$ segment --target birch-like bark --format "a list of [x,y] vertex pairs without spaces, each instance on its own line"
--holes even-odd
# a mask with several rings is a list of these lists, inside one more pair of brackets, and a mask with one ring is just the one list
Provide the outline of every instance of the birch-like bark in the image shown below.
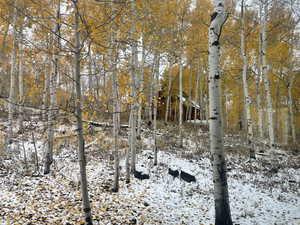
[[[119,132],[118,127],[119,127],[118,122],[118,115],[116,114],[119,114],[118,107],[118,90],[116,64],[117,57],[116,55],[117,48],[116,50],[115,35],[115,29],[114,20],[111,29],[111,46],[110,50],[111,62],[112,84],[113,88],[113,135],[114,141],[113,145],[114,149],[114,165],[115,169],[114,176],[114,181],[112,190],[117,193],[119,189],[119,178],[120,174],[119,167],[119,162],[118,141],[118,136]],[[115,11],[114,4],[112,1],[111,4],[112,14],[114,15]]]
[[[52,69],[47,65],[51,64],[49,60],[49,56],[47,54],[44,67],[44,84],[43,95],[42,112],[42,119],[44,122],[44,126],[46,130],[47,126],[47,111],[49,102],[50,90],[50,83],[49,74],[51,74],[50,70]],[[51,42],[50,43],[51,45]]]
[[92,93],[92,83],[93,79],[92,79],[94,75],[93,72],[93,65],[91,49],[89,47],[89,53],[88,57],[89,57],[88,69],[89,73],[88,80],[88,89],[90,96]]
[[153,89],[154,73],[154,63],[151,70],[150,79],[149,84],[150,82],[149,89],[149,95],[147,109],[148,107],[147,113],[148,111],[148,115],[149,119],[148,117],[149,123],[150,121],[152,125],[153,113],[153,109],[152,111],[153,103]]
[[270,83],[268,75],[267,53],[266,54],[267,48],[267,22],[268,6],[266,2],[263,6],[262,26],[261,27],[262,46],[261,50],[262,60],[262,71],[265,89],[266,94],[267,106],[268,123],[269,139],[270,148],[271,150],[275,150],[275,143],[274,128],[273,115],[273,111],[272,100]]
[[153,121],[153,136],[154,144],[153,148],[154,154],[154,165],[157,165],[158,161],[158,156],[157,137],[157,113],[158,99],[159,81],[159,70],[160,58],[159,54],[156,53],[154,59],[154,69],[155,67],[154,74],[154,96],[154,105],[153,112],[154,116]]
[[86,159],[84,149],[84,142],[83,129],[82,120],[81,97],[81,86],[80,63],[80,55],[81,51],[80,46],[80,42],[79,19],[79,13],[77,4],[79,0],[73,0],[75,13],[75,31],[74,29],[75,35],[75,46],[74,53],[75,51],[74,59],[76,90],[76,113],[78,141],[78,157],[80,169],[80,181],[81,189],[82,205],[85,218],[86,225],[92,225],[92,221],[91,210],[88,192],[88,188],[86,172]]
[[225,23],[226,19],[224,4],[224,0],[214,0],[214,11],[211,17],[211,23],[209,29],[209,81],[209,116],[210,147],[212,158],[213,176],[214,188],[215,210],[215,225],[232,225],[232,222],[230,210],[228,188],[226,170],[226,164],[223,147],[223,135],[222,118],[220,82],[220,38],[223,24]]
[[243,82],[244,100],[244,106],[246,114],[246,118],[247,144],[248,148],[249,146],[250,152],[250,158],[255,158],[255,153],[254,148],[252,143],[253,135],[253,130],[250,107],[251,101],[249,93],[248,83],[247,79],[248,59],[246,53],[246,47],[245,26],[244,5],[244,0],[242,0],[241,5],[241,57],[243,62],[242,77]]
[[8,102],[8,130],[7,143],[11,143],[12,142],[13,130],[14,122],[13,124],[13,119],[16,108],[15,103],[16,105],[16,88],[15,88],[17,73],[18,69],[17,68],[17,60],[18,40],[17,26],[18,12],[17,8],[18,4],[18,0],[14,0],[13,16],[13,20],[12,24],[13,28],[12,34],[13,38],[13,43],[11,61],[10,85],[9,97]]
[[[262,71],[263,71],[262,64],[262,56],[261,52],[262,46],[262,35],[260,31],[259,36],[259,45],[258,64],[257,69],[258,67],[258,73],[256,77],[256,93],[257,97],[256,101],[258,110],[258,128],[260,140],[264,138],[264,129],[263,112],[261,90],[261,79],[263,78]],[[260,3],[259,12],[259,19],[261,25],[262,15],[262,7]]]
[[167,73],[168,73],[168,87],[167,98],[166,105],[165,118],[165,122],[169,121],[168,120],[169,112],[170,105],[171,91],[172,77],[170,72],[170,68]]
[[50,103],[48,115],[48,121],[47,148],[44,157],[44,169],[43,173],[45,174],[49,174],[50,172],[50,168],[53,161],[53,156],[54,134],[54,126],[55,122],[56,106],[56,92],[57,84],[58,66],[59,68],[58,61],[58,56],[60,45],[59,31],[60,23],[59,25],[60,13],[60,0],[58,0],[57,5],[56,17],[55,34],[56,34],[54,52],[52,56],[53,60],[53,67],[50,79]]
[[295,77],[293,74],[292,76],[289,83],[288,90],[288,100],[289,116],[290,120],[289,131],[291,131],[287,133],[291,134],[290,133],[292,134],[292,143],[295,144],[297,143],[296,134],[295,124],[295,120],[293,108],[293,103],[292,90],[294,83]]
[[144,81],[144,73],[145,55],[144,41],[142,38],[142,57],[140,65],[140,71],[139,69],[140,74],[139,85],[139,93],[138,93],[140,97],[139,96],[138,102],[139,100],[138,109],[138,114],[137,131],[137,136],[140,140],[141,133],[142,115],[142,110],[143,100],[142,95],[143,97]]
[[133,24],[131,30],[131,36],[134,41],[133,41],[132,45],[131,74],[131,93],[133,100],[131,104],[130,129],[130,141],[131,163],[131,171],[133,174],[136,169],[136,138],[137,113],[138,106],[137,103],[138,103],[137,94],[138,83],[137,76],[138,67],[137,48],[137,42],[134,37],[136,32],[136,8],[135,1],[131,1],[131,6],[133,13]]
[[188,105],[188,109],[187,113],[186,120],[191,120],[192,110],[191,100],[192,100],[192,77],[193,79],[192,70],[192,61],[190,67],[189,83],[189,95],[188,100],[189,98],[189,103],[186,105]]
[[[200,105],[198,101],[199,97],[198,94],[199,96],[199,88],[200,72],[200,63],[198,59],[197,66],[197,71],[196,86],[195,94],[194,98],[194,102],[198,105]],[[196,124],[197,116],[197,111],[198,111],[197,107],[195,107],[194,116],[194,124]]]
[[180,141],[179,145],[182,149],[183,145],[183,135],[182,126],[183,102],[183,90],[182,83],[183,69],[182,56],[180,56],[179,63],[179,100],[180,98],[179,107],[179,135]]
[[[261,63],[259,63],[258,69],[258,73],[256,77],[256,97],[257,95],[256,101],[258,113],[258,131],[260,139],[263,139],[264,135],[263,118],[263,114],[262,101],[260,87],[261,89],[260,80],[262,75],[261,72]],[[261,58],[260,55],[259,58]],[[260,62],[262,61],[260,60],[259,60]]]
[[24,114],[23,105],[25,100],[24,91],[24,82],[23,75],[24,77],[23,70],[23,20],[20,25],[19,38],[19,100],[18,119],[18,123],[19,131],[22,131],[23,129]]

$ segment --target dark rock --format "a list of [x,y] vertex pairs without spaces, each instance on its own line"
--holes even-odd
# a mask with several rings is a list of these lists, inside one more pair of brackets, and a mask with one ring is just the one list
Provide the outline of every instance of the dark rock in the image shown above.
[[143,174],[142,172],[138,171],[135,170],[134,173],[134,177],[140,180],[148,179],[151,177],[147,174]]
[[168,174],[174,177],[174,178],[179,177],[179,171],[177,170],[173,170],[169,168],[168,169]]
[[195,176],[192,175],[183,171],[181,171],[180,176],[181,179],[189,183],[192,182],[196,182],[196,180]]

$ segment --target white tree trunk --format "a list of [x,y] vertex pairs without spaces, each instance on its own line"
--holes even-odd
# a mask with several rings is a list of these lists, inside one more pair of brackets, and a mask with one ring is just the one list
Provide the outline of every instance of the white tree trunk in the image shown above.
[[[116,65],[117,55],[117,51],[115,41],[115,29],[114,23],[111,28],[111,46],[110,50],[111,70],[112,75],[113,97],[113,126],[114,148],[114,168],[115,166],[114,179],[113,190],[114,192],[118,192],[119,188],[119,178],[120,174],[119,167],[119,163],[118,142],[118,136],[119,132],[118,115],[119,114],[118,107],[118,91],[117,76]],[[112,13],[114,14],[115,13],[114,4],[115,3],[111,2]]]
[[25,99],[24,92],[24,82],[23,75],[24,77],[23,70],[23,20],[21,26],[19,33],[20,37],[19,35],[19,104],[18,115],[19,131],[22,131],[23,127],[24,116],[24,112],[23,107]]
[[[198,101],[199,97],[199,88],[200,72],[200,63],[198,59],[197,66],[197,71],[196,86],[195,94],[194,98],[194,102],[198,105],[200,105]],[[196,122],[198,109],[196,108],[198,107],[195,107],[194,116],[194,122]]]
[[[48,136],[47,148],[44,157],[44,169],[43,173],[45,174],[49,174],[50,172],[50,168],[53,161],[53,156],[54,134],[54,128],[57,103],[56,96],[57,81],[58,69],[59,65],[58,64],[58,56],[60,44],[60,39],[58,35],[59,33],[59,29],[60,25],[58,21],[55,25],[55,34],[57,34],[55,41],[54,54],[52,55],[53,61],[53,67],[52,72],[50,75],[50,103],[48,115],[48,132],[47,136]],[[56,18],[59,22],[60,15],[60,1],[58,1]]]
[[18,13],[17,8],[18,4],[18,0],[14,0],[13,11],[13,23],[12,21],[13,31],[12,35],[13,37],[13,43],[11,61],[10,85],[10,89],[8,103],[8,131],[7,142],[10,143],[12,142],[13,131],[13,127],[14,125],[13,120],[14,114],[16,110],[16,88],[15,88],[17,73],[18,69],[17,68],[17,60],[18,40],[17,25]]
[[138,93],[140,97],[139,96],[138,114],[137,135],[140,140],[141,133],[142,115],[143,98],[142,98],[144,91],[144,73],[145,55],[144,40],[142,40],[142,57],[140,65],[140,71],[139,69],[140,74],[139,87],[139,93]]
[[273,111],[272,100],[270,83],[268,75],[268,68],[266,52],[267,48],[267,21],[268,7],[267,3],[265,3],[263,9],[264,7],[264,11],[263,13],[261,30],[262,36],[262,46],[261,50],[262,60],[262,71],[265,88],[267,104],[268,125],[269,137],[270,148],[271,150],[275,150],[275,143],[274,128],[273,115]]
[[243,63],[242,78],[243,82],[244,100],[244,106],[246,114],[246,120],[247,140],[247,146],[249,147],[250,151],[250,158],[255,158],[255,152],[252,144],[253,134],[253,129],[251,117],[251,112],[250,108],[251,100],[249,95],[249,91],[247,77],[248,61],[246,53],[245,26],[244,5],[244,0],[242,0],[241,5],[241,27],[242,25],[241,32],[241,56]]
[[172,77],[170,72],[170,68],[169,67],[167,74],[168,72],[168,85],[167,100],[166,105],[165,118],[165,122],[169,121],[168,120],[169,112],[170,105],[171,91]]
[[183,102],[183,89],[182,85],[183,69],[182,56],[180,56],[179,61],[179,100],[180,98],[179,107],[179,134],[180,142],[179,144],[182,149],[183,146],[183,135],[182,126]]
[[137,42],[134,37],[136,32],[136,21],[135,23],[136,17],[136,8],[135,1],[131,1],[131,5],[133,12],[133,23],[131,31],[131,38],[133,39],[132,48],[131,75],[131,93],[133,100],[131,104],[130,121],[130,141],[131,163],[131,172],[133,173],[136,169],[136,138],[137,115],[138,103],[137,95],[138,85],[137,74],[138,68],[137,47]]
[[151,70],[149,85],[149,96],[148,103],[147,107],[148,109],[147,112],[148,110],[149,123],[150,121],[152,125],[152,121],[153,117],[152,119],[153,111],[152,109],[153,105],[153,89],[154,73],[154,63]]
[[261,89],[260,81],[261,75],[262,77],[261,70],[261,62],[260,65],[257,67],[259,68],[257,77],[256,78],[256,96],[257,96],[256,100],[258,115],[258,128],[259,138],[262,139],[263,139],[264,135],[263,118],[263,112],[262,103],[261,94],[260,87]]
[[290,123],[289,128],[290,132],[287,132],[290,134],[291,132],[292,136],[292,140],[293,144],[297,144],[296,134],[295,123],[293,108],[293,103],[292,90],[295,78],[295,76],[293,75],[290,80],[288,88],[288,103]]
[[86,225],[92,225],[92,221],[91,210],[88,192],[88,187],[86,173],[86,159],[84,149],[84,142],[83,129],[82,120],[81,97],[81,86],[80,63],[80,44],[79,17],[79,13],[77,4],[78,0],[74,0],[75,20],[75,47],[74,51],[75,53],[74,58],[75,66],[74,64],[75,70],[76,94],[76,116],[77,122],[78,144],[78,157],[80,169],[80,181],[81,189],[82,205],[85,218]]
[[214,11],[211,17],[211,23],[209,29],[209,81],[209,116],[210,148],[212,156],[213,177],[214,185],[215,213],[215,225],[232,225],[232,222],[230,210],[228,188],[226,170],[226,164],[223,147],[222,112],[221,107],[220,84],[220,44],[219,39],[222,31],[222,27],[226,20],[226,18],[223,0],[214,0]]
[[191,63],[190,65],[190,69],[189,73],[190,71],[189,80],[189,97],[188,95],[189,102],[187,106],[188,107],[187,111],[186,120],[191,120],[192,110],[192,105],[190,104],[192,99],[192,88],[193,90],[192,83],[192,77],[193,79],[192,70],[192,62],[189,63]]
[[154,91],[154,107],[153,112],[154,116],[153,121],[153,131],[154,149],[154,165],[157,165],[158,161],[158,157],[157,136],[157,110],[158,100],[159,82],[159,69],[160,59],[160,55],[156,53],[154,59],[154,69],[155,67],[154,74]]
[[92,93],[93,88],[92,87],[93,79],[92,79],[94,75],[93,72],[93,66],[92,55],[90,47],[89,49],[89,53],[88,57],[89,57],[88,69],[89,73],[88,80],[88,89],[90,96]]
[[[258,119],[258,128],[260,140],[264,138],[264,127],[263,114],[264,116],[262,104],[262,99],[261,92],[262,94],[261,87],[261,80],[263,77],[262,73],[263,69],[262,64],[262,56],[261,52],[262,46],[262,34],[260,31],[259,36],[259,48],[258,61],[257,65],[258,63],[257,69],[258,67],[258,73],[256,77],[256,91],[257,97],[256,102],[257,100]],[[262,9],[261,4],[259,10],[260,22],[261,24],[262,13]]]
[[[49,59],[49,55],[47,55],[45,60],[44,67],[45,65],[44,72],[44,84],[43,95],[42,112],[42,119],[44,122],[44,126],[46,130],[47,127],[47,115],[50,94],[50,78],[49,78],[51,74],[51,69],[49,66],[51,63]],[[49,45],[53,44],[51,43],[53,42],[49,41]],[[51,37],[53,36],[51,35],[50,35]]]

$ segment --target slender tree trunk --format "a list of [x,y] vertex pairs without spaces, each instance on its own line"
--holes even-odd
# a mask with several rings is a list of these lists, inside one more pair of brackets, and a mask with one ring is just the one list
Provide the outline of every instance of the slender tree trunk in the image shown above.
[[183,90],[182,83],[183,69],[182,56],[180,56],[179,69],[179,100],[180,98],[179,107],[179,129],[180,135],[179,133],[180,139],[180,144],[179,144],[182,149],[183,145],[183,135],[182,126],[183,102]]
[[[58,35],[56,37],[56,38],[54,50],[54,54],[52,55],[53,59],[53,68],[52,72],[50,76],[50,103],[48,115],[48,137],[47,148],[44,157],[44,169],[43,173],[45,174],[49,174],[50,172],[50,168],[53,161],[53,156],[54,134],[55,117],[56,111],[56,90],[57,86],[58,64],[58,56],[60,45],[60,39]],[[60,25],[58,21],[59,21],[60,17],[60,0],[58,0],[57,5],[57,12],[56,16],[57,22],[55,26],[55,34],[60,34],[59,33],[59,29]]]
[[169,111],[170,105],[171,91],[172,77],[170,72],[168,69],[168,85],[167,100],[166,105],[165,118],[165,122],[169,121],[168,120]]
[[[258,74],[256,77],[256,89],[257,99],[258,117],[258,128],[260,140],[264,138],[264,125],[263,116],[264,114],[262,105],[261,86],[261,80],[263,77],[262,73],[263,69],[262,64],[262,53],[261,55],[262,49],[262,38],[261,33],[260,31],[259,38],[259,45],[258,64]],[[260,4],[259,13],[260,18],[260,22],[261,24],[262,16],[262,8]]]
[[145,57],[144,40],[142,40],[143,44],[142,45],[142,57],[140,65],[140,77],[139,92],[139,96],[138,101],[139,99],[138,112],[138,118],[137,131],[137,135],[139,138],[140,140],[141,133],[142,115],[143,98],[144,80],[144,71]]
[[[48,54],[46,57],[45,63],[44,74],[44,84],[43,95],[42,112],[42,118],[44,122],[44,126],[46,130],[47,127],[47,115],[50,93],[50,81],[49,77],[51,73],[49,65],[51,64],[49,58]],[[51,41],[50,44],[51,46]]]
[[261,63],[258,67],[259,69],[258,74],[256,78],[256,97],[257,95],[256,101],[258,113],[258,130],[259,136],[262,140],[264,136],[263,118],[263,110],[262,106],[261,93],[260,89],[261,85],[260,86],[261,70]]
[[131,162],[131,172],[133,173],[136,169],[136,141],[137,137],[136,136],[137,114],[138,104],[137,106],[138,101],[137,97],[138,83],[137,71],[138,66],[137,49],[137,41],[135,40],[136,26],[135,22],[136,18],[136,8],[135,1],[131,1],[131,5],[133,12],[133,23],[131,31],[131,38],[134,40],[132,44],[132,52],[131,73],[131,83],[132,81],[131,88],[132,88],[131,92],[133,100],[131,104],[131,110],[130,114],[131,114],[130,124],[131,132],[130,136]]
[[214,0],[214,11],[211,17],[211,22],[209,30],[209,102],[209,117],[210,146],[212,157],[213,176],[214,186],[215,212],[215,225],[232,225],[232,222],[230,210],[228,188],[226,170],[226,164],[223,147],[222,113],[221,106],[220,83],[220,78],[221,74],[220,69],[220,44],[219,39],[222,31],[222,27],[226,20],[226,18],[223,0]]
[[158,157],[157,136],[157,110],[158,100],[159,82],[159,69],[160,59],[160,55],[156,53],[154,59],[154,69],[155,67],[154,74],[154,83],[155,81],[154,88],[154,107],[153,111],[154,115],[153,124],[153,130],[154,148],[154,165],[157,165],[158,161]]
[[276,84],[276,96],[274,96],[275,103],[274,122],[274,131],[275,135],[274,133],[275,139],[278,141],[276,142],[280,142],[279,125],[279,117],[278,119],[280,111],[279,104],[281,103],[279,102],[280,100],[279,101],[280,95],[280,84],[278,81]]
[[93,75],[93,65],[91,49],[89,49],[89,56],[88,54],[89,58],[88,69],[89,70],[88,83],[88,88],[90,96],[92,93],[92,88],[93,90],[92,86],[94,73]]
[[20,37],[19,35],[19,99],[18,120],[19,126],[18,124],[19,130],[20,131],[22,131],[23,127],[24,116],[24,112],[23,107],[25,99],[24,92],[24,84],[23,75],[24,77],[23,70],[23,20],[22,22],[19,33]]
[[[196,105],[200,105],[198,101],[199,97],[198,94],[199,96],[199,88],[200,72],[200,63],[198,59],[197,66],[197,73],[196,84],[196,88],[195,93],[194,100],[196,104]],[[198,111],[197,107],[195,107],[194,116],[194,122],[196,125],[197,115],[197,111]]]
[[293,109],[293,105],[292,90],[295,78],[293,75],[289,83],[288,90],[288,103],[289,113],[290,123],[289,131],[290,129],[289,135],[291,132],[292,136],[292,140],[293,144],[296,144],[297,142],[296,134],[295,123],[294,113]]
[[88,225],[92,225],[92,221],[91,210],[88,192],[88,188],[86,172],[86,159],[84,149],[84,142],[83,129],[82,120],[81,97],[81,86],[80,63],[80,52],[81,54],[80,46],[80,42],[79,19],[79,13],[77,4],[79,0],[73,0],[75,13],[75,47],[74,51],[75,53],[74,57],[75,65],[74,64],[75,70],[76,94],[76,115],[77,123],[78,145],[78,155],[80,170],[80,179],[81,189],[82,205],[86,223]]
[[150,82],[149,91],[148,107],[148,114],[149,120],[152,124],[152,119],[153,119],[152,117],[153,113],[152,109],[153,105],[153,87],[154,75],[154,71],[153,73],[154,69],[154,64],[153,64],[150,76],[150,80],[149,84]]
[[[116,59],[117,61],[116,54],[116,50],[117,52],[115,41],[115,25],[113,24],[111,28],[111,46],[110,50],[111,62],[112,84],[113,88],[113,127],[114,147],[114,164],[115,168],[114,177],[113,191],[118,193],[119,187],[119,178],[120,174],[119,167],[119,162],[118,143],[118,136],[119,132],[118,127],[119,127],[118,122],[118,115],[116,114],[119,114],[118,109],[118,90],[116,64]],[[114,2],[111,2],[112,13],[115,14]]]
[[246,114],[246,120],[247,140],[247,147],[248,145],[250,154],[250,158],[255,158],[255,151],[252,143],[253,135],[253,128],[252,123],[250,106],[251,102],[248,85],[247,77],[248,61],[246,53],[246,48],[245,31],[244,4],[244,0],[242,0],[241,5],[241,24],[242,28],[241,31],[241,57],[243,61],[242,79],[243,81],[244,101],[244,106]]
[[188,107],[187,120],[191,120],[192,110],[192,103],[191,105],[192,97],[192,88],[193,90],[192,83],[192,77],[193,79],[192,70],[192,63],[191,61],[190,69],[189,84],[189,98],[188,96],[189,102]]
[[262,71],[264,82],[266,95],[267,103],[268,126],[269,136],[269,141],[271,150],[275,150],[275,145],[274,128],[273,115],[273,111],[272,100],[270,83],[268,75],[267,53],[266,54],[267,46],[267,23],[266,25],[267,21],[268,7],[266,2],[264,5],[264,13],[262,19],[262,26],[261,30],[262,36],[262,47],[261,51],[262,59]]
[[14,0],[13,17],[13,24],[12,22],[13,30],[13,34],[12,32],[13,39],[13,43],[11,61],[10,85],[9,99],[8,104],[8,131],[7,142],[10,144],[12,142],[14,121],[13,119],[15,111],[16,111],[16,90],[15,86],[16,84],[17,70],[18,72],[17,65],[17,52],[19,43],[18,42],[17,24],[18,14],[17,5],[18,7],[18,0]]

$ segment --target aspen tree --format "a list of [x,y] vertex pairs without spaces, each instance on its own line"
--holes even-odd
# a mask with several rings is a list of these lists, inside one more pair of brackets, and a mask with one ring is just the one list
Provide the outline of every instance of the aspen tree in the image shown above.
[[183,145],[183,135],[182,126],[183,102],[183,94],[182,96],[183,90],[182,83],[183,71],[183,67],[182,56],[180,56],[179,61],[179,101],[179,130],[180,142],[179,144],[182,149]]
[[15,0],[13,6],[13,20],[12,24],[13,30],[12,34],[13,36],[13,43],[11,59],[11,63],[10,82],[10,87],[8,103],[8,132],[7,141],[9,145],[12,141],[13,131],[13,127],[14,125],[13,120],[14,114],[16,110],[16,91],[15,84],[16,86],[17,68],[17,52],[19,43],[18,42],[17,24],[18,14],[18,8],[17,8],[19,3],[18,0]]
[[57,1],[56,19],[55,30],[54,34],[56,35],[55,40],[55,45],[53,53],[52,51],[53,64],[53,68],[50,75],[50,89],[49,87],[50,95],[50,103],[48,115],[48,121],[47,148],[44,157],[44,169],[43,173],[45,174],[49,174],[50,172],[50,167],[53,161],[53,156],[54,134],[54,129],[56,109],[56,103],[57,99],[56,98],[57,78],[59,66],[58,63],[58,56],[60,45],[60,41],[59,32],[60,26],[59,22],[60,16],[60,0]]
[[[197,73],[196,84],[196,88],[195,92],[194,101],[197,105],[199,105],[201,104],[198,104],[199,94],[199,89],[200,73],[201,73],[200,70],[200,62],[201,61],[197,60]],[[194,122],[196,125],[197,113],[197,108],[196,106],[194,113]]]
[[80,183],[81,189],[82,205],[85,218],[86,225],[92,225],[91,207],[90,204],[88,192],[88,188],[86,172],[86,159],[84,149],[85,151],[83,131],[82,118],[82,113],[81,104],[82,100],[81,95],[81,86],[80,63],[81,45],[80,41],[79,18],[80,17],[79,13],[78,4],[79,0],[73,0],[74,7],[75,25],[74,33],[75,37],[74,56],[74,60],[76,91],[76,113],[77,127],[78,149],[78,157],[80,169]]
[[295,118],[293,108],[293,103],[292,90],[294,83],[295,79],[295,75],[291,75],[291,78],[289,79],[288,90],[288,99],[289,117],[289,134],[290,132],[292,136],[292,140],[293,144],[297,144],[296,134],[295,123]]
[[250,97],[249,92],[247,77],[248,64],[248,60],[246,52],[246,47],[245,26],[245,19],[244,4],[244,0],[242,0],[241,5],[241,57],[243,62],[242,77],[243,82],[244,100],[244,106],[246,114],[246,121],[247,141],[247,145],[250,149],[250,158],[255,158],[255,154],[252,142],[253,136],[253,128],[252,124],[250,107],[251,101]]
[[137,137],[141,138],[141,133],[142,115],[143,97],[142,92],[143,94],[144,84],[144,75],[145,57],[145,52],[144,39],[142,36],[142,57],[139,67],[140,65],[140,69],[139,71],[140,75],[139,84],[139,93],[138,103],[139,101],[138,110],[138,114],[137,131]]
[[[168,80],[168,87],[167,94],[166,107],[165,118],[165,122],[169,121],[168,120],[169,112],[170,104],[171,92],[172,78],[170,69],[171,67],[169,66],[169,69],[167,70]],[[172,65],[171,64],[169,61],[169,65]]]
[[158,157],[157,136],[157,110],[158,100],[159,82],[159,73],[160,55],[157,53],[155,53],[154,62],[154,89],[154,105],[153,112],[154,116],[153,121],[153,128],[154,150],[154,165],[157,165],[158,161]]
[[[261,55],[262,42],[261,31],[259,34],[258,52],[259,50],[257,62],[258,66],[257,65],[258,73],[256,77],[256,97],[257,95],[256,102],[258,110],[258,126],[259,136],[262,140],[264,137],[264,127],[263,114],[264,116],[262,104],[261,87],[261,79],[263,78],[262,71],[263,71],[262,66],[262,53]],[[262,17],[262,7],[260,3],[259,8],[259,21],[261,25]]]
[[20,25],[19,38],[19,100],[18,119],[18,126],[20,131],[22,131],[23,127],[24,116],[24,112],[23,107],[25,99],[24,92],[24,82],[23,57],[24,52],[23,47],[23,17],[21,18],[22,20]]
[[[114,176],[113,190],[114,192],[118,192],[119,188],[119,178],[120,174],[119,167],[119,162],[118,141],[119,129],[118,120],[118,116],[119,112],[118,107],[118,89],[116,68],[117,52],[115,40],[115,21],[112,21],[111,32],[110,54],[111,66],[112,83],[113,91],[113,135],[114,143],[113,141],[114,153],[114,165],[115,169]],[[111,3],[111,7],[112,15],[114,15],[115,11],[114,3],[112,1]]]
[[211,16],[211,21],[209,29],[209,81],[209,123],[210,143],[210,147],[212,159],[214,189],[215,209],[215,225],[232,225],[232,222],[230,210],[228,189],[226,169],[226,163],[224,154],[223,139],[222,117],[220,87],[220,78],[221,74],[220,69],[220,38],[223,26],[227,18],[225,11],[224,0],[213,0],[214,10]]
[[261,46],[262,44],[260,55],[261,53],[262,61],[262,72],[265,89],[266,94],[267,106],[268,124],[269,140],[270,148],[271,150],[275,150],[275,140],[274,131],[273,112],[273,108],[272,101],[271,90],[268,72],[267,55],[267,27],[268,7],[268,3],[266,2],[260,2],[263,6],[263,11],[261,29]]
[[189,101],[187,111],[186,120],[191,120],[192,112],[192,105],[190,104],[192,99],[192,81],[193,77],[192,73],[193,67],[192,68],[193,64],[192,63],[194,62],[190,62],[189,80],[189,94],[188,99]]
[[135,168],[136,162],[136,136],[137,114],[137,100],[138,102],[137,95],[137,70],[138,66],[137,51],[137,41],[134,37],[136,32],[136,5],[135,0],[131,2],[131,6],[133,17],[132,21],[131,34],[131,39],[132,37],[133,41],[131,44],[132,48],[131,49],[132,53],[131,64],[131,92],[132,98],[130,116],[130,142],[129,147],[130,145],[131,159],[131,170],[132,174],[135,171],[136,167]]

